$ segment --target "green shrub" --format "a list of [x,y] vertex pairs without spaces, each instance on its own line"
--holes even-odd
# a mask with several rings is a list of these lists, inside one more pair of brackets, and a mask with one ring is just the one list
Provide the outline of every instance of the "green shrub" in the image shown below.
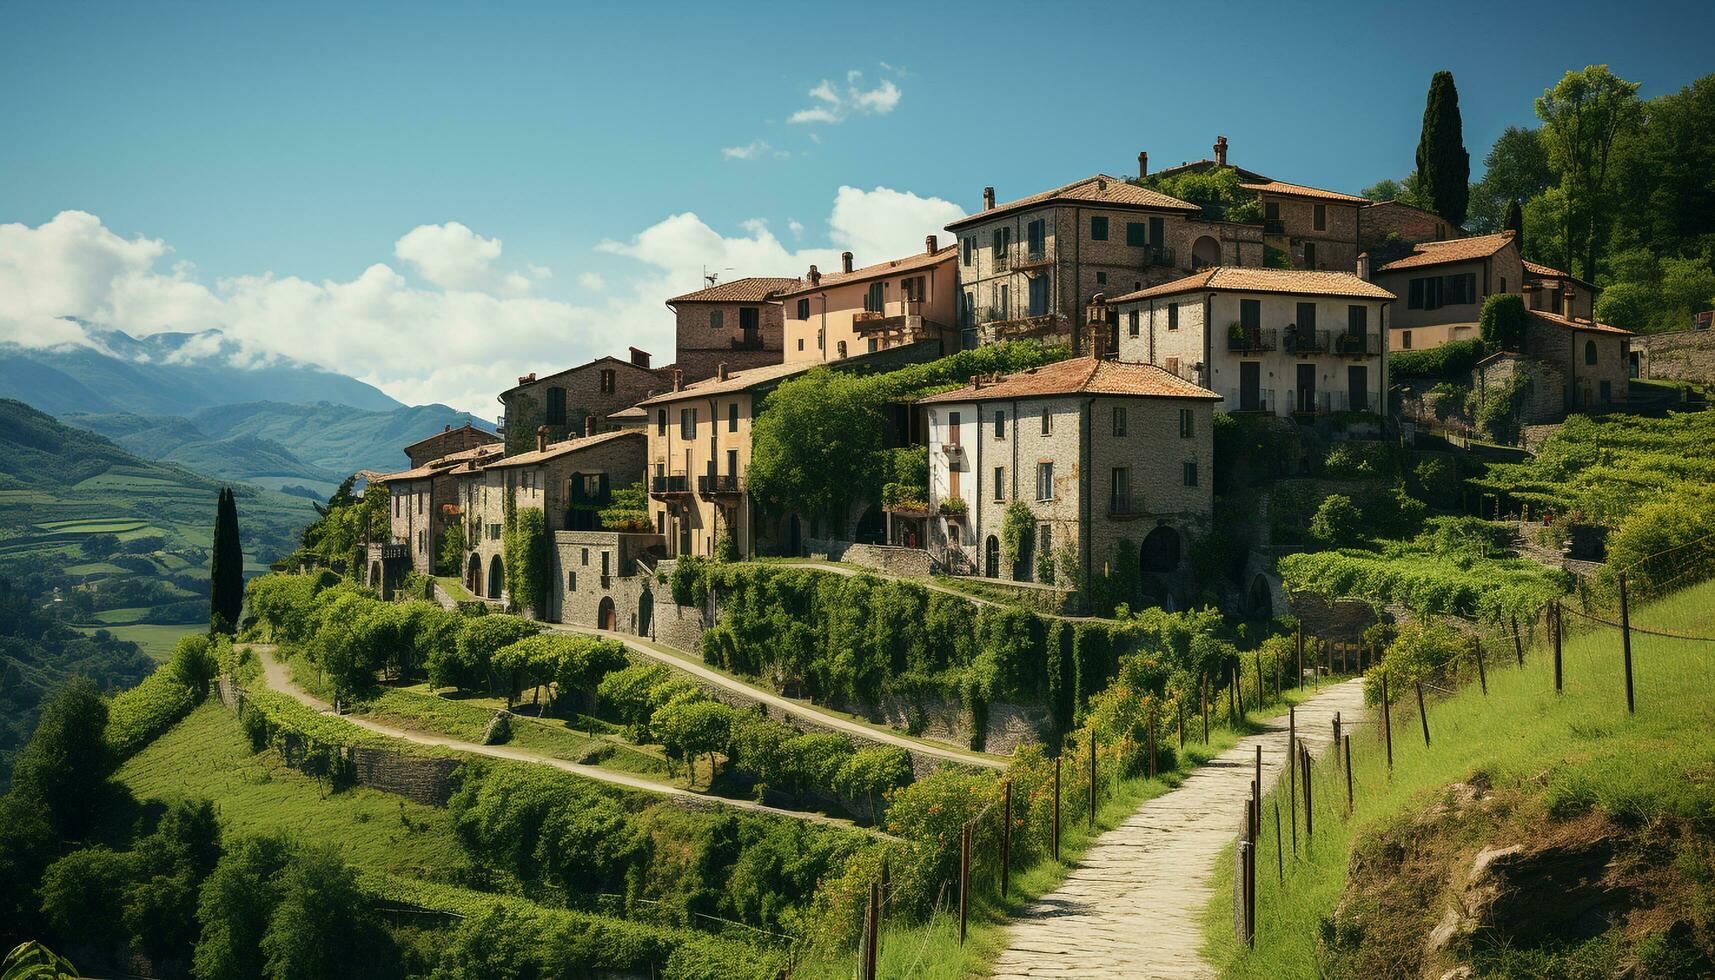
[[551,560],[545,512],[540,508],[524,508],[514,510],[504,530],[505,576],[509,600],[514,608],[532,610],[539,615],[544,612],[551,585]]
[[[1020,500],[1014,500],[1005,508],[1000,537],[1000,548],[1003,565],[1008,569],[1017,564],[1024,553],[1030,549],[1034,531],[1034,515],[1027,504]],[[1003,570],[1002,577],[1008,577]]]
[[[1401,698],[1411,696],[1414,684],[1434,679],[1457,666],[1457,662],[1469,649],[1469,641],[1440,619],[1412,621],[1400,627],[1394,640],[1387,649],[1380,665],[1380,671],[1386,673],[1390,699],[1397,701]],[[1371,704],[1379,704],[1381,679],[1378,672],[1372,670],[1365,680],[1366,700]]]
[[126,758],[147,745],[190,712],[199,701],[196,692],[178,679],[170,664],[164,664],[139,684],[114,696],[109,708],[106,741],[119,758]]
[[1496,351],[1523,352],[1530,315],[1520,294],[1498,293],[1488,297],[1482,306],[1479,322],[1479,335],[1487,350]]
[[488,615],[465,620],[454,644],[438,648],[431,653],[428,662],[428,678],[431,688],[456,687],[467,690],[483,689],[490,685],[492,658],[501,648],[541,632],[544,626],[531,620],[509,615]]
[[1410,379],[1456,381],[1465,380],[1485,353],[1482,339],[1454,341],[1423,350],[1389,351],[1388,366],[1391,377],[1397,382]]
[[1607,559],[1598,578],[1610,595],[1616,593],[1619,572],[1626,572],[1629,598],[1649,599],[1715,576],[1715,489],[1705,486],[1685,485],[1667,493],[1622,519],[1607,538]]
[[1357,536],[1362,523],[1362,516],[1350,497],[1342,494],[1329,494],[1320,504],[1311,519],[1309,527],[1309,534],[1317,540],[1330,545],[1347,543]]

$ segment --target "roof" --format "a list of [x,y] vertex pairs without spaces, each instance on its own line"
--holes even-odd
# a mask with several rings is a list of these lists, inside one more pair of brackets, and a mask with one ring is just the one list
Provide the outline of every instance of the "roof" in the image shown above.
[[849,273],[821,274],[819,283],[813,285],[804,279],[795,281],[799,288],[780,293],[783,297],[825,289],[834,286],[913,271],[953,260],[958,252],[958,246],[954,244],[933,252],[919,252],[909,256],[856,269]]
[[640,406],[633,406],[609,414],[607,418],[611,420],[643,419],[647,419],[647,411]]
[[1530,309],[1531,315],[1548,324],[1566,329],[1578,330],[1624,336],[1634,336],[1633,332],[1622,328],[1592,320],[1573,320],[1547,311]]
[[1511,231],[1504,231],[1499,233],[1437,242],[1425,242],[1412,245],[1413,253],[1381,266],[1376,272],[1386,272],[1455,262],[1472,261],[1490,257],[1510,243],[1513,237]]
[[637,407],[746,390],[767,383],[782,380],[807,371],[813,367],[820,366],[822,362],[798,362],[768,365],[731,373],[722,381],[718,376],[704,379],[688,385],[678,391],[669,391],[643,400]]
[[500,442],[500,437],[491,432],[476,427],[468,420],[464,425],[458,428],[446,428],[439,432],[404,447],[403,451],[408,454],[412,449],[425,445],[435,440],[468,430],[492,442]]
[[550,445],[544,450],[511,455],[487,464],[485,469],[497,469],[540,464],[623,438],[646,439],[645,433],[635,429],[614,431],[566,440]]
[[1236,267],[1214,267],[1181,279],[1122,295],[1108,301],[1115,304],[1191,292],[1214,291],[1263,292],[1386,300],[1397,299],[1395,294],[1353,274],[1321,271]]
[[[1158,178],[1174,176],[1183,172],[1194,171],[1198,172],[1213,169],[1222,165],[1212,159],[1206,158],[1194,161],[1186,162],[1153,172],[1149,176]],[[1234,170],[1243,180],[1265,182],[1270,179],[1259,173],[1228,163],[1227,167]]]
[[1523,266],[1527,275],[1537,278],[1548,278],[1571,281],[1587,286],[1594,286],[1585,280],[1555,268],[1528,260],[1523,260]]
[[1201,213],[1201,207],[1156,191],[1136,186],[1128,181],[1103,174],[1099,174],[1054,189],[998,205],[950,223],[945,227],[950,231],[988,220],[1010,212],[1040,205],[1060,202],[1103,205],[1112,207],[1178,210]]
[[796,277],[743,277],[671,298],[666,301],[669,305],[683,302],[740,303],[765,301],[781,291],[794,288],[800,284]]
[[603,363],[608,362],[653,375],[664,380],[666,368],[645,367],[629,360],[610,355],[604,355],[583,363],[551,373],[535,377],[529,381],[518,384],[501,392],[501,397],[530,386],[543,383],[553,379]]
[[501,455],[505,447],[497,441],[477,446],[438,457],[418,467],[390,474],[373,474],[369,478],[372,482],[385,483],[427,478],[448,473],[461,464],[474,464],[488,457]]
[[1274,180],[1264,182],[1242,183],[1241,187],[1254,192],[1294,196],[1344,203],[1363,205],[1371,203],[1365,198],[1333,191]]
[[1084,357],[1057,362],[1006,376],[980,386],[972,385],[919,399],[918,404],[950,403],[1078,394],[1205,399],[1218,401],[1222,396],[1155,366]]

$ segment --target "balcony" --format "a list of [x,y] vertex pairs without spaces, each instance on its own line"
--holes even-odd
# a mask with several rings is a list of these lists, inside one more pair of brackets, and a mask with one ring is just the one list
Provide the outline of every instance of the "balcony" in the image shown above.
[[688,477],[682,473],[663,475],[654,475],[650,477],[650,496],[658,498],[688,494],[690,490]]
[[1355,397],[1347,391],[1288,390],[1287,399],[1293,413],[1297,415],[1321,415],[1350,412],[1374,411],[1380,403],[1380,392],[1364,392]]
[[1005,272],[1011,269],[1012,264],[1009,250],[998,250],[991,253],[991,258],[994,272]]
[[1234,352],[1260,352],[1276,350],[1276,329],[1246,328],[1235,324],[1233,328],[1229,328],[1228,341],[1228,350]]
[[1108,505],[1108,516],[1116,518],[1139,517],[1149,513],[1143,493],[1134,491],[1115,491],[1110,494]]
[[1325,353],[1329,350],[1330,340],[1329,331],[1299,328],[1295,326],[1289,326],[1282,331],[1283,343],[1283,350],[1297,354]]
[[1279,218],[1266,218],[1262,221],[1264,234],[1269,235],[1283,236],[1287,234],[1284,220]]
[[743,493],[743,487],[741,479],[737,475],[728,474],[726,475],[700,475],[697,479],[697,489],[699,494],[706,497],[715,495]]
[[1380,334],[1358,334],[1343,332],[1334,337],[1334,354],[1351,356],[1376,356],[1381,353]]
[[410,557],[409,544],[383,544],[379,546],[380,556],[382,560],[406,559]]
[[1157,245],[1146,245],[1142,247],[1143,253],[1143,266],[1150,267],[1174,268],[1176,264],[1176,253],[1172,247]]
[[1253,390],[1248,397],[1242,388],[1228,388],[1225,393],[1222,409],[1228,413],[1247,412],[1256,412],[1273,413],[1277,409],[1275,391],[1270,388],[1258,388]]

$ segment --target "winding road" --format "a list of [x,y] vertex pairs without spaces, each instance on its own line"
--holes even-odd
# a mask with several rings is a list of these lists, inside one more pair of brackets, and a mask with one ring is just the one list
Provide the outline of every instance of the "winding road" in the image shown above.
[[[1179,788],[1144,803],[1118,827],[1100,836],[1058,889],[1039,898],[1023,911],[1010,929],[1008,948],[999,956],[992,975],[999,980],[1038,978],[1171,978],[1216,978],[1218,971],[1201,958],[1203,916],[1213,894],[1211,883],[1220,854],[1236,839],[1255,766],[1257,745],[1263,749],[1262,789],[1266,794],[1284,770],[1288,737],[1286,716],[1280,716],[1264,732],[1242,738],[1237,745],[1190,773]],[[1332,743],[1332,721],[1337,711],[1348,730],[1366,720],[1361,678],[1333,685],[1297,707],[1298,736],[1316,754]]]

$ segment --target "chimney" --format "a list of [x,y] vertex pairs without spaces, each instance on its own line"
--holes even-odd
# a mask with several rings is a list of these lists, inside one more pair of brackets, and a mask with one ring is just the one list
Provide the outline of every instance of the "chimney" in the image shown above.
[[1372,258],[1369,252],[1364,252],[1357,257],[1356,273],[1359,278],[1366,281],[1371,281]]
[[597,418],[594,414],[586,416],[585,421],[584,434],[586,438],[590,437],[596,434]]
[[450,423],[446,423],[448,424],[444,424],[443,432],[450,432],[451,428]]
[[633,346],[629,348],[631,359],[631,363],[635,366],[647,369],[651,367],[651,353],[641,350]]
[[1146,151],[1140,151],[1138,155],[1138,175],[1140,179],[1147,177],[1148,171],[1148,155]]
[[726,381],[729,377],[729,372],[727,363],[723,361],[717,365],[716,378],[720,381]]
[[672,372],[673,391],[677,392],[683,390],[683,370],[675,368]]
[[812,286],[819,286],[821,278],[816,266],[812,264],[809,268],[808,276],[808,280]]
[[546,450],[548,443],[548,437],[549,431],[546,425],[538,427],[536,431],[536,442],[537,452],[542,452]]
[[849,251],[844,251],[841,256],[842,272],[848,274],[853,271],[853,253]]
[[992,210],[995,206],[995,191],[993,186],[986,186],[983,192],[983,210]]
[[531,383],[536,380],[536,375],[534,371],[526,375],[518,377],[518,384],[523,385]]
[[1563,290],[1563,308],[1566,319],[1570,321],[1578,319],[1574,310],[1574,305],[1576,294],[1574,287],[1567,283]]
[[937,235],[927,235],[925,240],[926,252],[933,255],[938,249],[938,240]]
[[1228,140],[1224,135],[1218,137],[1213,149],[1217,166],[1223,167],[1227,165],[1227,160]]

